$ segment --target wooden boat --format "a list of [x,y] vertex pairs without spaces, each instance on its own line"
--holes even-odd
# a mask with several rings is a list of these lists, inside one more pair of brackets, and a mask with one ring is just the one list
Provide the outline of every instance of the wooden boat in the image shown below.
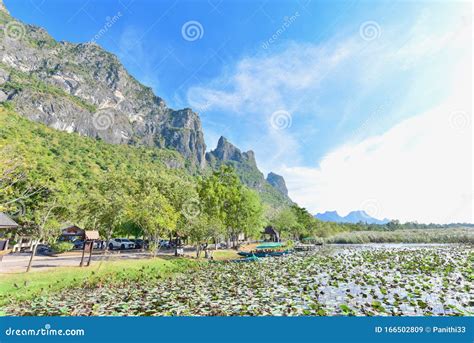
[[253,255],[252,256],[246,257],[244,258],[231,260],[231,262],[235,262],[239,263],[246,262],[254,262],[259,260],[259,258],[257,256]]
[[248,252],[244,251],[242,251],[238,252],[239,255],[245,257],[255,256],[258,257],[273,257],[282,256],[291,253],[291,250],[283,248],[283,244],[281,243],[265,243],[267,244],[263,244],[256,247],[256,250]]

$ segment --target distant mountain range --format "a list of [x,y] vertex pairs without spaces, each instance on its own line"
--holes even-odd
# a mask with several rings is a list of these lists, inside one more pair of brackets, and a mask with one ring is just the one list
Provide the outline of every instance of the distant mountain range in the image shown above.
[[356,223],[363,222],[369,224],[379,224],[379,225],[388,223],[390,220],[386,218],[382,220],[377,219],[372,217],[362,210],[352,211],[347,216],[342,217],[335,211],[327,211],[323,213],[317,213],[314,217],[318,219],[326,222],[349,223]]

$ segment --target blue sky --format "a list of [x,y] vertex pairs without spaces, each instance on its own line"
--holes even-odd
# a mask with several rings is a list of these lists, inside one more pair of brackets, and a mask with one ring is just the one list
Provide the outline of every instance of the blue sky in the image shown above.
[[[460,83],[473,90],[467,79],[472,71],[472,38],[467,33],[472,27],[472,9],[468,2],[390,1],[159,1],[121,0],[85,1],[4,0],[12,15],[26,22],[45,27],[55,39],[76,42],[90,41],[115,15],[119,18],[95,41],[106,49],[118,55],[131,74],[150,87],[173,108],[191,107],[201,115],[208,149],[213,149],[221,134],[244,150],[253,149],[262,170],[280,172],[287,180],[291,197],[314,212],[336,209],[343,214],[355,209],[364,209],[376,216],[421,221],[472,221],[472,132],[472,101],[469,95],[459,97],[456,90]],[[445,117],[438,116],[440,132],[442,146],[435,151],[435,131],[429,135],[420,134],[418,125],[427,127],[437,121],[431,117],[419,125],[417,121],[427,113],[438,113],[443,108]],[[452,158],[453,148],[465,173],[458,174],[438,168],[437,164]],[[449,184],[440,196],[443,200],[433,203],[428,192],[441,184]],[[420,172],[400,177],[407,165]],[[410,193],[413,203],[405,201],[406,192]],[[373,175],[374,166],[385,166]],[[397,151],[389,150],[396,141]],[[389,151],[393,157],[384,161]],[[350,174],[350,169],[361,170]],[[198,36],[193,36],[193,26]]]

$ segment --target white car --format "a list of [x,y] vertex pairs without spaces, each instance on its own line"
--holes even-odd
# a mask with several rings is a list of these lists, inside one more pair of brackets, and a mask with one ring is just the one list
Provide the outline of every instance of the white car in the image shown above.
[[110,250],[117,249],[133,249],[135,248],[135,244],[131,241],[129,239],[123,238],[114,238],[109,241],[108,246]]

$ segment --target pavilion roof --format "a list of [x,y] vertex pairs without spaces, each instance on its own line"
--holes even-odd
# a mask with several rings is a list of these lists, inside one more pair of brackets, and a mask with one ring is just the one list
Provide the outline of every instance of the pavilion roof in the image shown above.
[[0,229],[3,228],[15,228],[19,227],[19,223],[18,225],[13,219],[12,220],[9,216],[2,212],[0,212]]

